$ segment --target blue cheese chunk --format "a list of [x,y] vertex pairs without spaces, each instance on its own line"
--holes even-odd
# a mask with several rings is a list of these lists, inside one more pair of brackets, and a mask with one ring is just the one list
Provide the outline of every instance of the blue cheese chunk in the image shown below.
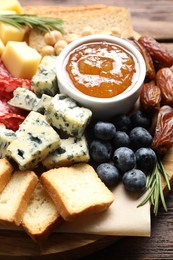
[[45,114],[47,118],[48,121],[55,127],[62,130],[71,136],[81,137],[83,134],[85,129],[89,122],[92,115],[92,112],[88,109],[83,107],[79,107],[75,101],[63,94],[58,94],[54,97],[53,97],[51,102],[47,109],[46,113]]
[[46,94],[52,96],[53,96],[58,93],[59,89],[58,88],[56,72],[56,67],[57,57],[55,56],[44,56],[39,66],[38,72],[36,73],[32,79],[32,88],[35,93],[37,94],[40,98],[42,94]]
[[16,133],[11,130],[7,129],[4,127],[0,127],[0,156],[3,158],[8,157],[8,153],[7,148],[11,143],[13,141],[16,139]]
[[90,157],[89,158],[89,154],[87,142],[85,136],[80,137],[82,138],[71,137],[64,139],[61,140],[61,145],[53,152],[44,159],[42,163],[48,169],[65,166],[69,166],[73,164],[73,163],[84,162],[88,162]]
[[17,139],[11,142],[11,144],[6,148],[11,158],[17,162],[20,170],[32,169],[32,168],[36,167],[38,163],[48,156],[48,154],[52,152],[60,146],[61,140],[59,136],[46,120],[45,116],[42,115],[36,112],[32,111],[21,125],[16,133]]
[[51,96],[44,94],[43,94],[39,100],[39,101],[36,106],[35,106],[33,110],[38,112],[42,114],[44,114],[51,102],[52,98]]
[[27,89],[18,87],[13,93],[13,98],[9,101],[8,102],[10,105],[23,109],[30,111],[34,109],[34,108],[37,104],[39,101],[39,100],[35,94],[31,91]]
[[69,166],[73,164],[73,163],[84,162],[88,162],[90,157],[89,155],[88,146],[85,136],[80,137],[82,138],[70,137],[66,139],[61,139],[61,145],[53,152],[46,157],[47,158],[42,161],[43,165],[48,169],[64,166]]

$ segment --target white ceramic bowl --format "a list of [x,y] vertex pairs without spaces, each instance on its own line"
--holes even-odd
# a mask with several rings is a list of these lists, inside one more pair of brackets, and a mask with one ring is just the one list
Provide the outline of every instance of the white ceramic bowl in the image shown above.
[[[57,73],[58,85],[61,93],[67,94],[70,97],[77,101],[80,105],[90,109],[92,112],[94,117],[105,119],[105,118],[109,118],[121,113],[128,113],[132,108],[139,96],[140,89],[143,83],[146,73],[146,69],[145,62],[141,54],[132,44],[125,40],[117,37],[98,34],[99,35],[93,35],[80,38],[74,41],[67,46],[63,50],[60,54],[57,61]],[[67,75],[65,67],[69,53],[79,46],[86,43],[93,42],[101,41],[105,41],[116,44],[124,48],[133,55],[136,59],[138,66],[137,77],[132,87],[130,87],[122,93],[114,97],[108,98],[102,98],[92,97],[82,93],[74,86],[72,82]]]

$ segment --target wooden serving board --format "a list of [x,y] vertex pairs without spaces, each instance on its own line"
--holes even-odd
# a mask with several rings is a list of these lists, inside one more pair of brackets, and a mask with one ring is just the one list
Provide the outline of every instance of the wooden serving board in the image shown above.
[[[58,259],[75,259],[86,255],[102,249],[116,242],[121,237],[111,236],[107,236],[84,234],[60,234],[55,232],[51,234],[47,240],[40,246],[33,242],[29,236],[25,232],[21,231],[11,230],[0,230],[0,260],[2,256],[21,256],[19,257],[33,256],[37,257],[40,256],[45,257],[48,255],[53,257],[54,253]],[[163,160],[163,164],[169,175],[171,186],[173,186],[173,146],[165,156]],[[164,192],[166,196],[169,192],[167,188],[164,183]]]
[[[56,253],[56,259],[76,259],[104,248],[114,243],[122,237],[111,236],[107,236],[84,234],[61,234],[54,232],[50,235],[48,239],[40,246],[33,242],[29,236],[23,231],[11,230],[0,230],[0,259],[9,259],[8,256],[13,256],[13,259],[18,259],[18,255],[22,259],[26,259],[25,256],[34,256],[38,258],[38,256],[42,256],[42,259],[47,258],[49,254],[49,259],[54,259],[50,257],[53,257]],[[163,164],[169,175],[171,186],[173,186],[173,147],[166,155],[163,160]],[[164,183],[164,192],[166,196],[169,192],[167,188]]]

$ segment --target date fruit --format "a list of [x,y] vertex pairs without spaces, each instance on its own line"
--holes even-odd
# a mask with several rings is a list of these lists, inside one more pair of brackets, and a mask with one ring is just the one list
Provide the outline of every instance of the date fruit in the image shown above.
[[159,111],[157,120],[156,125],[155,131],[152,143],[152,147],[157,153],[161,154],[165,154],[169,148],[173,145],[173,108],[167,105],[163,106],[162,106]]
[[154,81],[152,81],[148,83],[144,83],[141,90],[140,97],[140,102],[141,106],[144,110],[148,112],[153,112],[151,113],[158,111],[160,109],[161,95],[161,91],[159,87],[155,85]]
[[148,36],[141,36],[138,40],[139,43],[144,46],[150,55],[152,59],[156,70],[157,70],[164,67],[171,67],[173,64],[173,55],[170,54],[168,50],[167,50],[158,42],[153,38]]
[[160,88],[162,97],[163,104],[164,104],[168,105],[173,106],[173,71],[169,68],[163,68],[159,70],[156,75],[156,83],[159,88]]

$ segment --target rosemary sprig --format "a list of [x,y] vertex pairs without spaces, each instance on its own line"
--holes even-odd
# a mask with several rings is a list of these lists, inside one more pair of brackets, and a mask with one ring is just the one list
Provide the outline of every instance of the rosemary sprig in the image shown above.
[[168,175],[159,157],[158,158],[155,167],[151,175],[148,175],[147,178],[145,193],[146,194],[144,198],[140,204],[139,203],[138,207],[142,206],[148,201],[150,201],[153,206],[153,213],[154,213],[156,217],[158,213],[159,203],[161,201],[163,207],[166,212],[167,212],[167,206],[165,200],[163,191],[161,175],[162,175],[164,179],[169,190],[171,190],[171,188]]
[[53,30],[58,30],[62,32],[63,32],[63,30],[62,26],[63,22],[62,20],[58,18],[54,18],[40,17],[35,15],[17,14],[1,14],[0,17],[0,21],[3,22],[10,24],[19,29],[20,29],[22,25],[26,25],[30,27],[31,28],[36,28],[40,30],[45,32]]

